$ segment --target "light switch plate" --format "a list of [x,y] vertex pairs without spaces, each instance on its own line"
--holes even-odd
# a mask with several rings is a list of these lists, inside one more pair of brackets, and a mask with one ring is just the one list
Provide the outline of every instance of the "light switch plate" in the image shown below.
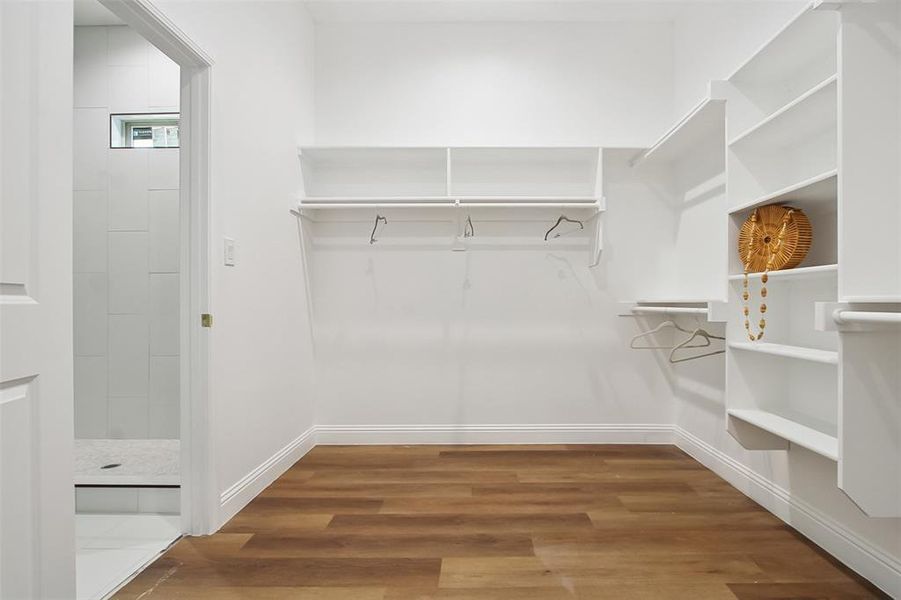
[[226,237],[224,240],[224,262],[225,266],[235,266],[235,240],[231,238]]

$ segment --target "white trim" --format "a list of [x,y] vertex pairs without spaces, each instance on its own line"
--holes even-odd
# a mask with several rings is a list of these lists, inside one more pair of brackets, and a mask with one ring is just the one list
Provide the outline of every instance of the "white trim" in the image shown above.
[[677,446],[707,468],[723,478],[733,486],[865,578],[894,597],[901,597],[901,562],[871,544],[830,517],[749,468],[745,465],[682,428],[675,426],[674,431]]
[[582,443],[591,444],[617,443],[626,444],[674,444],[673,427],[667,424],[581,425],[562,424],[472,425],[319,425],[315,427],[317,444],[325,445],[348,444],[526,444]]
[[181,76],[180,230],[180,414],[182,493],[181,498],[182,529],[186,533],[196,535],[210,534],[216,530],[218,488],[215,479],[214,449],[210,426],[212,414],[208,390],[209,330],[200,328],[199,315],[210,311],[209,233],[210,229],[211,79],[212,59],[149,0],[100,0],[103,5],[179,65]]
[[217,529],[223,525],[243,508],[260,493],[307,453],[316,445],[316,427],[312,426],[296,439],[292,441],[227,489],[221,493]]

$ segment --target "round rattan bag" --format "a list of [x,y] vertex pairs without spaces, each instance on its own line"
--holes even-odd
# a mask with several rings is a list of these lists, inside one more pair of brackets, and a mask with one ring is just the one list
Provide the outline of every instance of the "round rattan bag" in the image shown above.
[[739,255],[747,271],[752,273],[794,268],[804,260],[811,246],[812,240],[812,229],[808,217],[799,209],[776,204],[758,207],[740,228],[738,243]]

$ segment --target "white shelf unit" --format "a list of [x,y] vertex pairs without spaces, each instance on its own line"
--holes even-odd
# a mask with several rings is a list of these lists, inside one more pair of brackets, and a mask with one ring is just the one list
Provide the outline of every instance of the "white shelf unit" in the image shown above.
[[[625,165],[604,165],[605,172],[616,173],[615,178],[623,183],[623,197],[633,199],[638,192],[646,197],[653,211],[645,221],[649,236],[654,236],[660,249],[648,269],[647,281],[642,281],[639,289],[644,297],[674,301],[681,298],[704,298],[703,308],[708,310],[707,301],[726,299],[727,260],[722,251],[725,240],[720,229],[711,229],[708,224],[720,222],[726,186],[725,169],[726,120],[724,100],[718,96],[713,82],[706,97],[664,133],[651,147],[632,153]],[[605,196],[615,199],[617,192],[605,192]]]
[[[597,147],[406,147],[302,147],[298,149],[305,189],[297,196],[296,212],[314,227],[312,238],[314,245],[346,245],[367,244],[377,214],[389,219],[378,238],[382,246],[441,245],[457,250],[496,245],[534,247],[545,244],[560,249],[585,247],[592,257],[590,264],[596,264],[602,248],[601,218],[605,208],[601,190],[601,149]],[[561,214],[581,222],[583,228],[564,223],[561,236],[544,241],[543,235]],[[465,237],[468,220],[473,222],[474,237]]]
[[[838,335],[814,328],[816,303],[836,301],[839,262],[837,251],[838,163],[837,157],[839,80],[837,52],[839,13],[810,5],[732,75],[723,87],[727,97],[728,145],[726,151],[728,190],[729,315],[726,366],[726,410],[728,431],[747,449],[787,450],[794,444],[837,462],[839,456],[838,431]],[[775,203],[802,209],[812,223],[813,239],[811,250],[798,268],[769,272],[767,299],[760,298],[761,273],[750,273],[750,322],[757,331],[760,303],[767,303],[765,338],[760,341],[749,341],[742,314],[743,266],[737,247],[739,230],[755,208]]]
[[[901,304],[891,307],[850,303],[866,299],[901,302],[901,251],[896,230],[901,220],[901,180],[896,176],[901,154],[897,141],[901,128],[897,107],[901,101],[901,58],[897,4],[871,3],[811,4],[729,78],[725,88],[730,143],[727,150],[730,276],[726,393],[727,429],[746,449],[774,450],[800,446],[837,463],[837,484],[867,516],[896,518],[901,516],[901,372],[896,358],[901,354],[901,329],[893,324]],[[803,209],[812,222],[814,239],[810,254],[798,268],[770,273],[766,334],[763,342],[749,342],[741,312],[742,265],[735,249],[739,227],[754,208],[775,202]],[[751,322],[756,325],[760,274],[752,274]],[[879,31],[891,31],[891,43]]]

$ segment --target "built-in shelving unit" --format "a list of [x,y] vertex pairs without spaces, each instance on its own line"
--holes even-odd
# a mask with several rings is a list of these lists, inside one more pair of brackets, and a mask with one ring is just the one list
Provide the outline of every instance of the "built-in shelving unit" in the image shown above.
[[[559,248],[581,246],[588,248],[592,265],[597,264],[602,248],[602,214],[605,209],[601,188],[601,149],[596,147],[302,147],[298,149],[304,188],[297,196],[295,211],[311,223],[331,223],[320,227],[312,238],[317,245],[369,244],[380,224],[375,219],[383,216],[391,223],[383,223],[379,240],[382,246],[400,245],[445,244],[454,251],[499,244],[512,245],[552,244]],[[562,214],[582,225],[574,228],[570,222],[557,232],[565,235],[544,239],[544,234]]]
[[[897,361],[901,351],[901,304],[865,306],[859,299],[901,301],[901,253],[893,230],[901,218],[898,132],[897,107],[901,97],[898,79],[899,52],[873,40],[872,32],[899,18],[892,3],[841,3],[841,11],[827,3],[812,2],[734,73],[723,85],[727,114],[727,145],[729,288],[726,370],[726,428],[746,448],[754,450],[787,450],[796,445],[837,463],[837,484],[868,516],[901,517],[901,382]],[[803,210],[812,223],[813,246],[800,267],[769,273],[765,338],[752,342],[744,329],[742,265],[736,250],[739,228],[755,208],[775,202]],[[756,331],[761,273],[751,274],[751,325]]]
[[[728,128],[726,153],[728,186],[729,316],[726,366],[727,372],[726,409],[728,430],[745,448],[765,450],[788,449],[794,444],[837,462],[839,456],[838,427],[838,342],[836,334],[814,329],[816,302],[831,302],[837,298],[837,216],[839,172],[837,154],[839,72],[837,54],[838,12],[807,8],[731,76],[726,84]],[[769,272],[765,338],[759,341],[750,341],[743,323],[743,265],[736,249],[739,231],[754,209],[776,202],[805,211],[815,233],[811,250],[799,267]],[[761,273],[751,273],[750,306],[753,331],[757,329]]]
[[650,147],[639,154],[631,161],[633,168],[651,168],[680,162],[690,155],[697,159],[698,155],[722,162],[721,140],[724,134],[725,101],[717,98],[706,97]]

